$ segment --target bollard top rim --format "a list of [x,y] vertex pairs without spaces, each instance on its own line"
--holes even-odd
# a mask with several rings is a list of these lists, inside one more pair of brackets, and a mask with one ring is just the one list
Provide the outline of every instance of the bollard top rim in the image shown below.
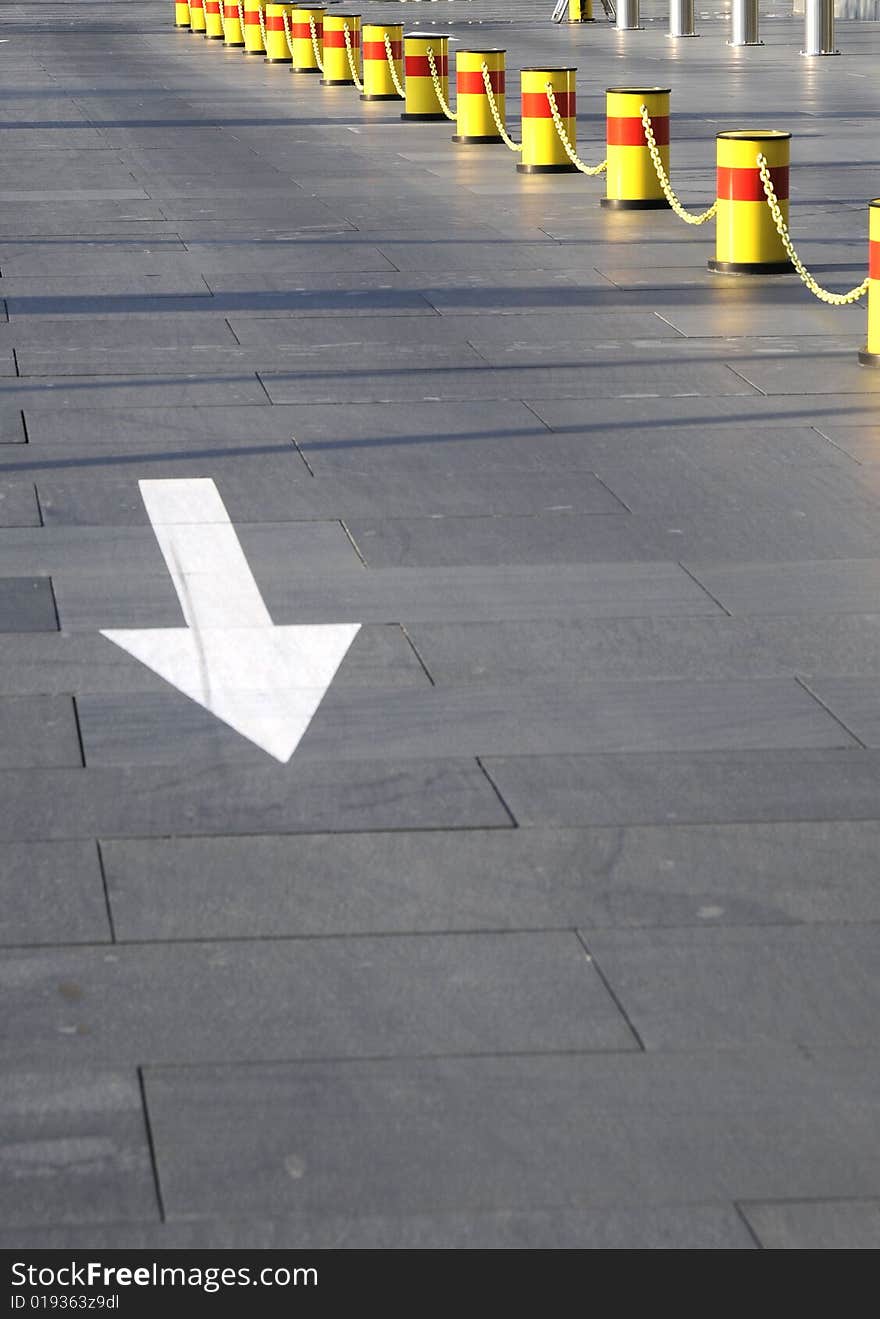
[[457,49],[456,54],[505,54],[507,48],[488,47],[484,48],[467,47]]
[[404,33],[405,38],[410,38],[430,40],[449,39],[449,33],[441,32],[408,31]]
[[360,19],[362,15],[358,12],[347,12],[334,9],[333,12],[328,14],[328,18],[353,19]]
[[716,139],[739,141],[775,141],[791,139],[792,134],[786,131],[778,130],[747,130],[725,131],[716,134]]
[[662,93],[663,94],[671,94],[671,88],[658,86],[644,87],[622,86],[606,87],[606,93],[642,95]]
[[876,198],[869,201],[868,204],[869,207],[880,207],[880,198]]
[[528,66],[520,69],[520,73],[529,73],[533,72],[540,73],[552,73],[573,72],[577,72],[577,66],[549,66],[544,65],[540,66]]

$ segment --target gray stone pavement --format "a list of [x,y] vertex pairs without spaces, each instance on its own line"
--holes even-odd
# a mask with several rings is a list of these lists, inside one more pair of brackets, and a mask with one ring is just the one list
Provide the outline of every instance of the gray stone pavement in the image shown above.
[[[0,981],[4,1006],[0,1090],[0,1246],[868,1247],[880,1245],[880,956],[880,374],[858,368],[865,307],[826,308],[794,280],[709,276],[712,229],[690,230],[669,214],[609,214],[597,206],[603,185],[578,176],[520,177],[504,148],[454,148],[448,124],[401,124],[395,104],[372,104],[174,29],[170,2],[0,4]],[[836,290],[865,274],[867,200],[880,191],[876,24],[839,23],[840,60],[801,60],[801,25],[776,6],[759,49],[729,50],[717,9],[699,16],[700,41],[670,43],[657,5],[640,32],[554,27],[525,0],[459,0],[440,9],[366,5],[365,15],[446,23],[458,43],[506,45],[512,87],[521,64],[578,64],[581,154],[600,155],[605,85],[671,85],[674,181],[694,209],[712,197],[715,131],[762,126],[792,131],[792,225],[809,265]],[[292,761],[281,765],[100,635],[101,628],[180,628],[183,616],[139,493],[139,479],[213,478],[275,624],[364,624]]]

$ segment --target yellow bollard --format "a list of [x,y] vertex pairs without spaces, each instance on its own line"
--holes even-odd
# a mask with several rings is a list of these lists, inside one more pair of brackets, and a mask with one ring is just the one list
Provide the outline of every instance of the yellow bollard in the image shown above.
[[276,3],[272,0],[267,0],[265,9],[266,49],[265,63],[291,64],[291,56],[284,25],[285,16],[289,19],[293,6],[288,3]]
[[220,7],[222,0],[204,0],[205,18],[206,25],[204,34],[207,39],[222,40],[224,35]]
[[176,0],[175,5],[175,26],[179,28],[191,29],[190,7],[186,0]]
[[323,59],[323,27],[325,12],[324,6],[295,6],[292,11],[290,24],[292,39],[292,73],[304,72],[311,73],[320,72],[320,63],[315,51],[311,28],[311,20],[314,24],[319,56]]
[[405,101],[406,111],[400,115],[402,120],[438,121],[446,119],[435,91],[427,54],[429,47],[433,52],[435,65],[444,98],[448,101],[448,34],[407,33],[404,37]]
[[652,209],[669,207],[650,156],[641,117],[641,106],[645,105],[651,118],[654,135],[667,176],[669,171],[670,88],[606,88],[606,141],[607,145],[606,196],[600,203],[603,207],[615,209]]
[[205,21],[204,0],[191,0],[189,7],[190,13],[190,28],[193,33],[204,34],[206,25]]
[[582,23],[594,21],[592,10],[592,0],[568,0],[568,17],[567,21],[570,23]]
[[499,115],[503,123],[505,118],[505,50],[493,48],[484,50],[460,50],[456,52],[456,98],[457,132],[451,140],[456,143],[485,144],[502,142],[489,107],[482,70],[483,63],[488,67],[490,81]]
[[353,85],[354,81],[345,42],[345,29],[347,25],[355,70],[358,71],[360,62],[361,18],[359,14],[346,14],[336,11],[324,17],[323,28],[323,76],[320,81],[321,86]]
[[709,269],[721,273],[770,274],[790,273],[794,269],[779,235],[767,202],[757,163],[759,152],[766,157],[781,212],[787,226],[789,217],[789,179],[790,133],[774,130],[723,132],[716,135],[717,155],[717,182],[716,257],[708,262]]
[[260,22],[264,0],[244,0],[244,33],[245,55],[257,55],[265,53]]
[[395,86],[388,60],[385,39],[386,33],[390,40],[395,68],[399,83],[403,78],[403,24],[365,24],[362,33],[363,75],[364,90],[359,99],[365,101],[402,99]]
[[858,355],[859,361],[864,366],[880,367],[880,198],[869,202],[869,267],[868,274],[867,337],[865,347]]
[[547,173],[578,172],[565,151],[552,118],[546,87],[550,83],[559,112],[573,149],[576,150],[576,121],[575,68],[526,68],[521,70],[522,161],[516,167],[520,173]]
[[228,47],[241,48],[245,45],[238,0],[225,0],[223,9],[224,23],[224,44]]

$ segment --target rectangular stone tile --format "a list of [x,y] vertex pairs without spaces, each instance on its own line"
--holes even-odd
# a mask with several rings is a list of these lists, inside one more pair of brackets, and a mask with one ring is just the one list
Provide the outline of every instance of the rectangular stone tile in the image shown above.
[[189,765],[183,777],[172,769],[38,770],[0,772],[0,785],[6,809],[0,818],[0,842],[125,836],[290,833],[408,829],[509,828],[512,819],[484,774],[473,761],[414,762],[332,765],[325,762],[303,763],[295,759],[287,767],[264,762],[234,767]]
[[0,848],[0,945],[95,943],[111,939],[98,850],[94,842],[80,842],[4,844]]
[[682,306],[662,312],[663,319],[682,334],[699,338],[712,337],[727,339],[747,335],[790,333],[800,336],[836,333],[849,328],[851,333],[861,333],[861,325],[857,320],[859,313],[854,309],[817,305],[790,307],[766,307],[719,302],[714,306]]
[[[558,617],[690,617],[719,614],[719,606],[676,563],[602,563],[473,568],[343,570],[337,567],[320,574],[302,574],[270,557],[254,569],[267,606],[275,623],[346,621],[383,623],[427,620],[538,619]],[[167,572],[160,563],[154,572],[133,571],[120,578],[108,572],[66,573],[61,567],[53,579],[62,625],[67,630],[180,625],[180,614]]]
[[864,1047],[877,1044],[880,946],[874,926],[818,925],[747,929],[591,930],[585,939],[588,948],[647,1049],[762,1048],[786,1043]]
[[809,750],[650,755],[488,758],[484,765],[519,825],[562,826],[798,821],[875,820],[879,818],[880,757],[868,751]]
[[[27,438],[24,429],[21,410],[14,407],[0,408],[0,445],[24,444]],[[0,324],[0,333],[4,327]]]
[[166,1208],[170,1218],[217,1212],[234,1200],[241,1215],[294,1213],[307,1205],[311,1213],[406,1213],[475,1207],[648,1205],[679,1201],[726,1203],[735,1198],[870,1196],[878,1175],[876,1059],[845,1054],[810,1061],[787,1049],[662,1055],[464,1059],[165,1069],[147,1071],[147,1097]]
[[71,321],[34,318],[19,320],[0,327],[0,343],[14,346],[23,356],[25,350],[48,355],[61,359],[69,352],[70,358],[84,352],[136,350],[144,348],[159,348],[172,350],[235,345],[236,339],[224,317],[219,315],[179,316],[152,322],[146,318],[108,320],[102,319]]
[[231,838],[102,840],[102,854],[117,936],[124,940],[205,939],[311,935],[588,927],[588,942],[594,929],[634,927],[772,925],[796,922],[877,921],[880,903],[875,877],[880,824],[869,822],[632,827],[615,829],[513,830]]
[[93,1061],[178,1062],[279,1058],[354,1057],[637,1048],[633,1036],[572,931],[315,940],[118,946],[111,960],[101,947],[10,951],[0,957],[0,979],[10,1011],[9,1048],[18,1065]]
[[229,1218],[149,1224],[100,1225],[32,1228],[26,1233],[0,1227],[0,1248],[19,1251],[23,1249],[312,1249],[672,1249],[751,1249],[756,1245],[735,1207],[719,1205],[668,1205],[643,1208],[632,1206],[594,1210],[588,1207],[482,1211],[470,1210],[400,1215],[303,1214],[278,1220]]
[[836,359],[822,363],[821,370],[814,364],[788,359],[784,362],[754,362],[738,364],[735,368],[743,378],[766,394],[775,395],[810,394],[875,393],[880,387],[880,374],[860,367],[855,350],[848,361]]
[[98,408],[129,409],[163,406],[198,407],[202,405],[232,407],[249,404],[265,404],[266,394],[254,374],[230,371],[228,375],[219,374],[213,377],[207,372],[185,376],[163,376],[160,371],[149,377],[123,375],[42,377],[38,380],[9,382],[5,398],[14,406],[24,409],[28,418],[35,411],[65,408],[90,410]]
[[167,274],[142,274],[133,269],[126,275],[121,271],[77,273],[4,276],[0,281],[0,293],[17,307],[19,313],[38,312],[50,315],[54,301],[84,297],[92,299],[102,297],[111,299],[144,294],[152,298],[186,295],[210,298],[210,291],[195,267],[188,275],[182,268]]
[[407,627],[408,635],[437,685],[494,684],[523,681],[540,671],[543,681],[630,680],[657,678],[725,678],[827,673],[856,673],[880,678],[880,615],[813,615],[785,617],[726,617],[699,619],[548,620],[542,623],[416,623]]
[[362,241],[350,242],[316,243],[300,237],[296,242],[269,244],[243,240],[239,242],[216,240],[210,242],[188,241],[187,248],[192,257],[193,267],[210,275],[215,272],[224,277],[241,273],[272,274],[273,278],[318,270],[325,272],[376,272],[397,270],[397,265],[374,247]]
[[[26,635],[0,635],[0,693],[7,695],[118,693],[169,692],[165,682],[144,665],[133,663],[130,656],[98,634]],[[429,687],[431,682],[401,627],[388,625],[361,627],[333,683],[343,687]]]
[[[557,397],[587,398],[620,397],[632,393],[634,386],[632,368],[603,363],[601,372],[590,365],[567,368],[518,366],[514,374],[486,365],[435,368],[427,362],[421,368],[389,366],[384,372],[374,371],[364,378],[351,373],[322,380],[310,372],[275,374],[261,370],[258,374],[273,402],[338,402],[391,400],[490,399]],[[667,364],[645,368],[640,374],[640,386],[655,396],[749,394],[752,388],[726,366]]]
[[582,401],[564,398],[553,400],[547,397],[526,400],[541,419],[554,430],[570,428],[579,432],[632,430],[639,426],[655,433],[662,427],[671,425],[686,433],[692,427],[705,427],[724,422],[727,426],[760,429],[764,427],[815,426],[824,433],[826,425],[870,423],[874,420],[874,406],[869,398],[853,393],[828,394],[803,392],[789,396],[756,396],[682,398],[674,401],[660,397],[631,398],[598,402],[587,408]]
[[[578,687],[547,687],[536,673],[533,686],[495,689],[489,687],[329,691],[296,753],[299,759],[355,760],[527,754],[541,755],[632,751],[841,747],[857,743],[799,684],[789,680],[766,679],[743,682],[588,683]],[[187,763],[235,763],[262,759],[266,753],[178,692],[83,696],[76,702],[87,766]],[[254,694],[255,710],[265,704],[265,693]]]
[[[291,445],[295,415],[293,408],[270,407],[262,390],[261,398],[250,400],[251,406],[224,407],[221,399],[189,406],[155,405],[134,410],[123,406],[100,408],[85,405],[70,409],[42,409],[27,416],[29,439],[34,451],[18,457],[35,460],[53,457],[52,451],[64,449],[72,455],[93,452],[109,445],[113,456],[124,457],[141,452],[183,451],[195,457],[209,457],[230,446],[246,451],[249,446],[275,440]],[[8,459],[10,455],[0,454],[0,460]]]
[[43,1226],[117,1221],[121,1223],[157,1221],[159,1216],[140,1089],[132,1070],[40,1070],[32,1072],[5,1069],[0,1081],[0,1166],[0,1206],[4,1222],[10,1228],[38,1229]]
[[859,1250],[876,1250],[880,1245],[880,1199],[852,1200],[837,1200],[800,1202],[783,1200],[767,1203],[743,1203],[740,1209],[763,1248],[773,1250]]
[[834,613],[868,613],[874,609],[880,588],[880,560],[859,560],[781,564],[690,564],[695,576],[729,612],[759,615],[813,612]]
[[[0,529],[0,555],[10,573],[27,566],[38,573],[62,568],[72,578],[76,576],[126,575],[163,574],[164,560],[151,526],[109,527],[79,527],[49,526],[38,529],[12,528]],[[250,528],[240,522],[235,530],[255,575],[261,575],[265,570],[284,571],[288,563],[296,563],[298,570],[360,568],[360,560],[339,521],[301,521]],[[197,572],[211,575],[211,564],[204,564]]]
[[872,465],[880,461],[880,427],[867,425],[861,426],[836,425],[826,422],[821,425],[821,433],[828,437],[829,441],[839,447],[860,464]]
[[22,481],[14,482],[0,481],[0,528],[33,527],[41,527],[40,511],[33,483]]
[[43,695],[30,697],[0,697],[0,769],[37,767],[44,768],[82,766],[82,761],[77,724],[73,703],[69,696],[48,697]]

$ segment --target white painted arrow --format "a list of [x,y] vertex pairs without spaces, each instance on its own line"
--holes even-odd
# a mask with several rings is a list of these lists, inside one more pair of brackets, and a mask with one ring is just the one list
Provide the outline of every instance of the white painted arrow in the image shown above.
[[182,628],[104,630],[100,633],[277,760],[287,762],[294,753],[361,625],[357,624],[275,626],[272,621],[213,479],[208,479],[140,480],[140,491],[188,626]]

